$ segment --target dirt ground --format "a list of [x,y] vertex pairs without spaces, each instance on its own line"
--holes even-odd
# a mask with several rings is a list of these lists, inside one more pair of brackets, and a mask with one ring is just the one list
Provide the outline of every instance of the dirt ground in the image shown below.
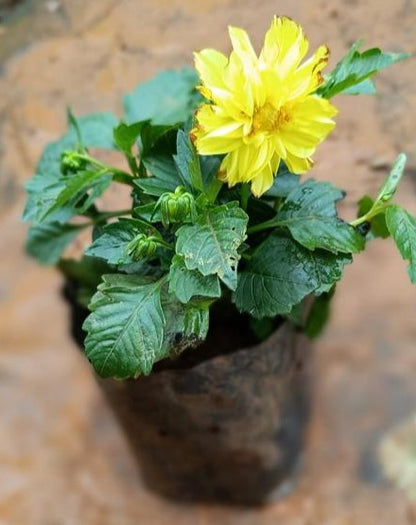
[[[26,228],[20,221],[24,199],[23,184],[28,179],[45,144],[57,138],[64,128],[66,104],[77,113],[108,110],[120,113],[121,95],[162,68],[173,68],[192,63],[192,51],[211,46],[228,51],[227,24],[245,27],[258,45],[274,13],[290,15],[305,27],[313,48],[322,42],[330,45],[333,65],[355,39],[364,37],[368,46],[378,45],[386,50],[416,52],[416,0],[366,0],[279,0],[35,0],[26,2],[0,24],[0,412],[0,525],[131,525],[135,524],[228,525],[399,525],[416,523],[416,327],[414,319],[416,291],[408,282],[404,264],[389,241],[372,243],[347,271],[337,293],[331,323],[323,337],[315,345],[313,415],[301,469],[282,499],[259,510],[177,505],[159,499],[144,489],[123,436],[98,390],[89,367],[68,337],[67,311],[59,296],[60,278],[54,270],[39,267],[22,252]],[[341,210],[345,218],[353,218],[356,199],[364,193],[374,193],[398,151],[407,151],[410,165],[398,199],[416,214],[416,90],[416,59],[410,59],[378,75],[378,96],[370,98],[339,97],[334,101],[340,110],[336,130],[317,153],[314,176],[332,181],[349,191]],[[5,16],[7,2],[0,2],[0,16]]]

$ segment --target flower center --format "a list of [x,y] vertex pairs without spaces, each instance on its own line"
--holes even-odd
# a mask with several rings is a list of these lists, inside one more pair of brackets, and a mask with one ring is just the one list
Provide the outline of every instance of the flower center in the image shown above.
[[268,133],[276,132],[284,123],[288,122],[290,118],[288,114],[283,108],[277,109],[270,103],[266,102],[263,106],[255,109],[252,122],[252,133],[261,132],[270,132]]

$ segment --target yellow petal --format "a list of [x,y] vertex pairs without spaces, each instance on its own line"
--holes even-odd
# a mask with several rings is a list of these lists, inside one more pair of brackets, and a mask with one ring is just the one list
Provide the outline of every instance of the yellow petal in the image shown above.
[[204,49],[198,53],[194,53],[195,67],[203,83],[210,89],[214,87],[218,88],[225,89],[223,78],[224,70],[228,62],[227,57],[223,54],[213,49]]
[[284,160],[289,169],[292,173],[301,174],[306,172],[312,168],[313,164],[312,159],[308,158],[300,158],[290,154],[288,154]]
[[257,64],[257,56],[253,48],[250,40],[247,34],[243,29],[235,27],[229,26],[229,34],[232,44],[234,50],[240,59],[243,64],[250,64],[254,66]]
[[244,30],[234,27],[229,27],[229,33],[234,51],[231,53],[229,67],[230,72],[229,77],[231,76],[234,81],[233,91],[237,95],[242,93],[247,101],[248,109],[251,113],[254,105],[258,106],[264,103],[264,95],[262,87],[258,64],[258,59],[247,34]]
[[293,73],[290,78],[290,82],[292,86],[289,101],[302,95],[307,95],[315,91],[323,81],[323,78],[321,73],[322,69],[326,66],[329,59],[329,50],[327,46],[324,45],[319,47],[312,57],[305,62],[298,68]]
[[209,137],[205,135],[200,135],[197,130],[193,134],[195,146],[199,154],[204,155],[210,155],[225,154],[233,151],[240,148],[240,139],[231,139],[227,137]]
[[251,182],[251,191],[256,197],[260,197],[264,193],[273,185],[273,172],[270,165],[266,165],[262,172],[257,175]]
[[266,32],[263,48],[260,55],[260,63],[265,67],[269,67],[275,69],[282,78],[297,67],[306,54],[309,46],[302,29],[298,24],[289,18],[285,17],[274,17],[269,30]]

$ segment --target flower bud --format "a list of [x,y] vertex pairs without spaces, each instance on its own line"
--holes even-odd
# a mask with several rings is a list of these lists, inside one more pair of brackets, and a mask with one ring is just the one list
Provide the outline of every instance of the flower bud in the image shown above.
[[185,221],[190,215],[193,216],[195,205],[193,196],[182,186],[178,186],[175,190],[175,192],[164,193],[160,199],[160,206],[162,218],[162,221],[165,227],[170,223],[176,223]]
[[61,155],[61,162],[60,166],[61,168],[61,172],[65,175],[71,173],[75,173],[84,169],[87,163],[87,161],[79,156],[79,154],[77,151],[69,150],[64,150]]
[[158,239],[153,236],[148,236],[140,232],[133,240],[128,243],[127,248],[127,253],[132,256],[135,261],[139,261],[139,260],[152,257],[155,253],[159,245]]

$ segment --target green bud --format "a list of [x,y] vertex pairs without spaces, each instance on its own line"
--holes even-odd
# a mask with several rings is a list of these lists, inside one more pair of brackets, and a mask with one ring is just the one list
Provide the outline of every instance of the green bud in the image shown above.
[[168,192],[163,194],[160,198],[159,202],[161,210],[162,220],[163,224],[166,228],[168,224],[173,223],[183,222],[194,215],[195,211],[195,205],[194,198],[183,186],[178,186],[175,190],[175,192]]
[[129,242],[126,249],[128,254],[132,256],[135,261],[143,259],[152,257],[155,253],[159,245],[159,241],[157,237],[153,236],[147,236],[146,234],[140,233],[133,240]]
[[75,173],[84,169],[87,165],[87,161],[79,156],[79,154],[77,151],[69,150],[65,150],[61,155],[61,172],[65,175],[71,173]]

